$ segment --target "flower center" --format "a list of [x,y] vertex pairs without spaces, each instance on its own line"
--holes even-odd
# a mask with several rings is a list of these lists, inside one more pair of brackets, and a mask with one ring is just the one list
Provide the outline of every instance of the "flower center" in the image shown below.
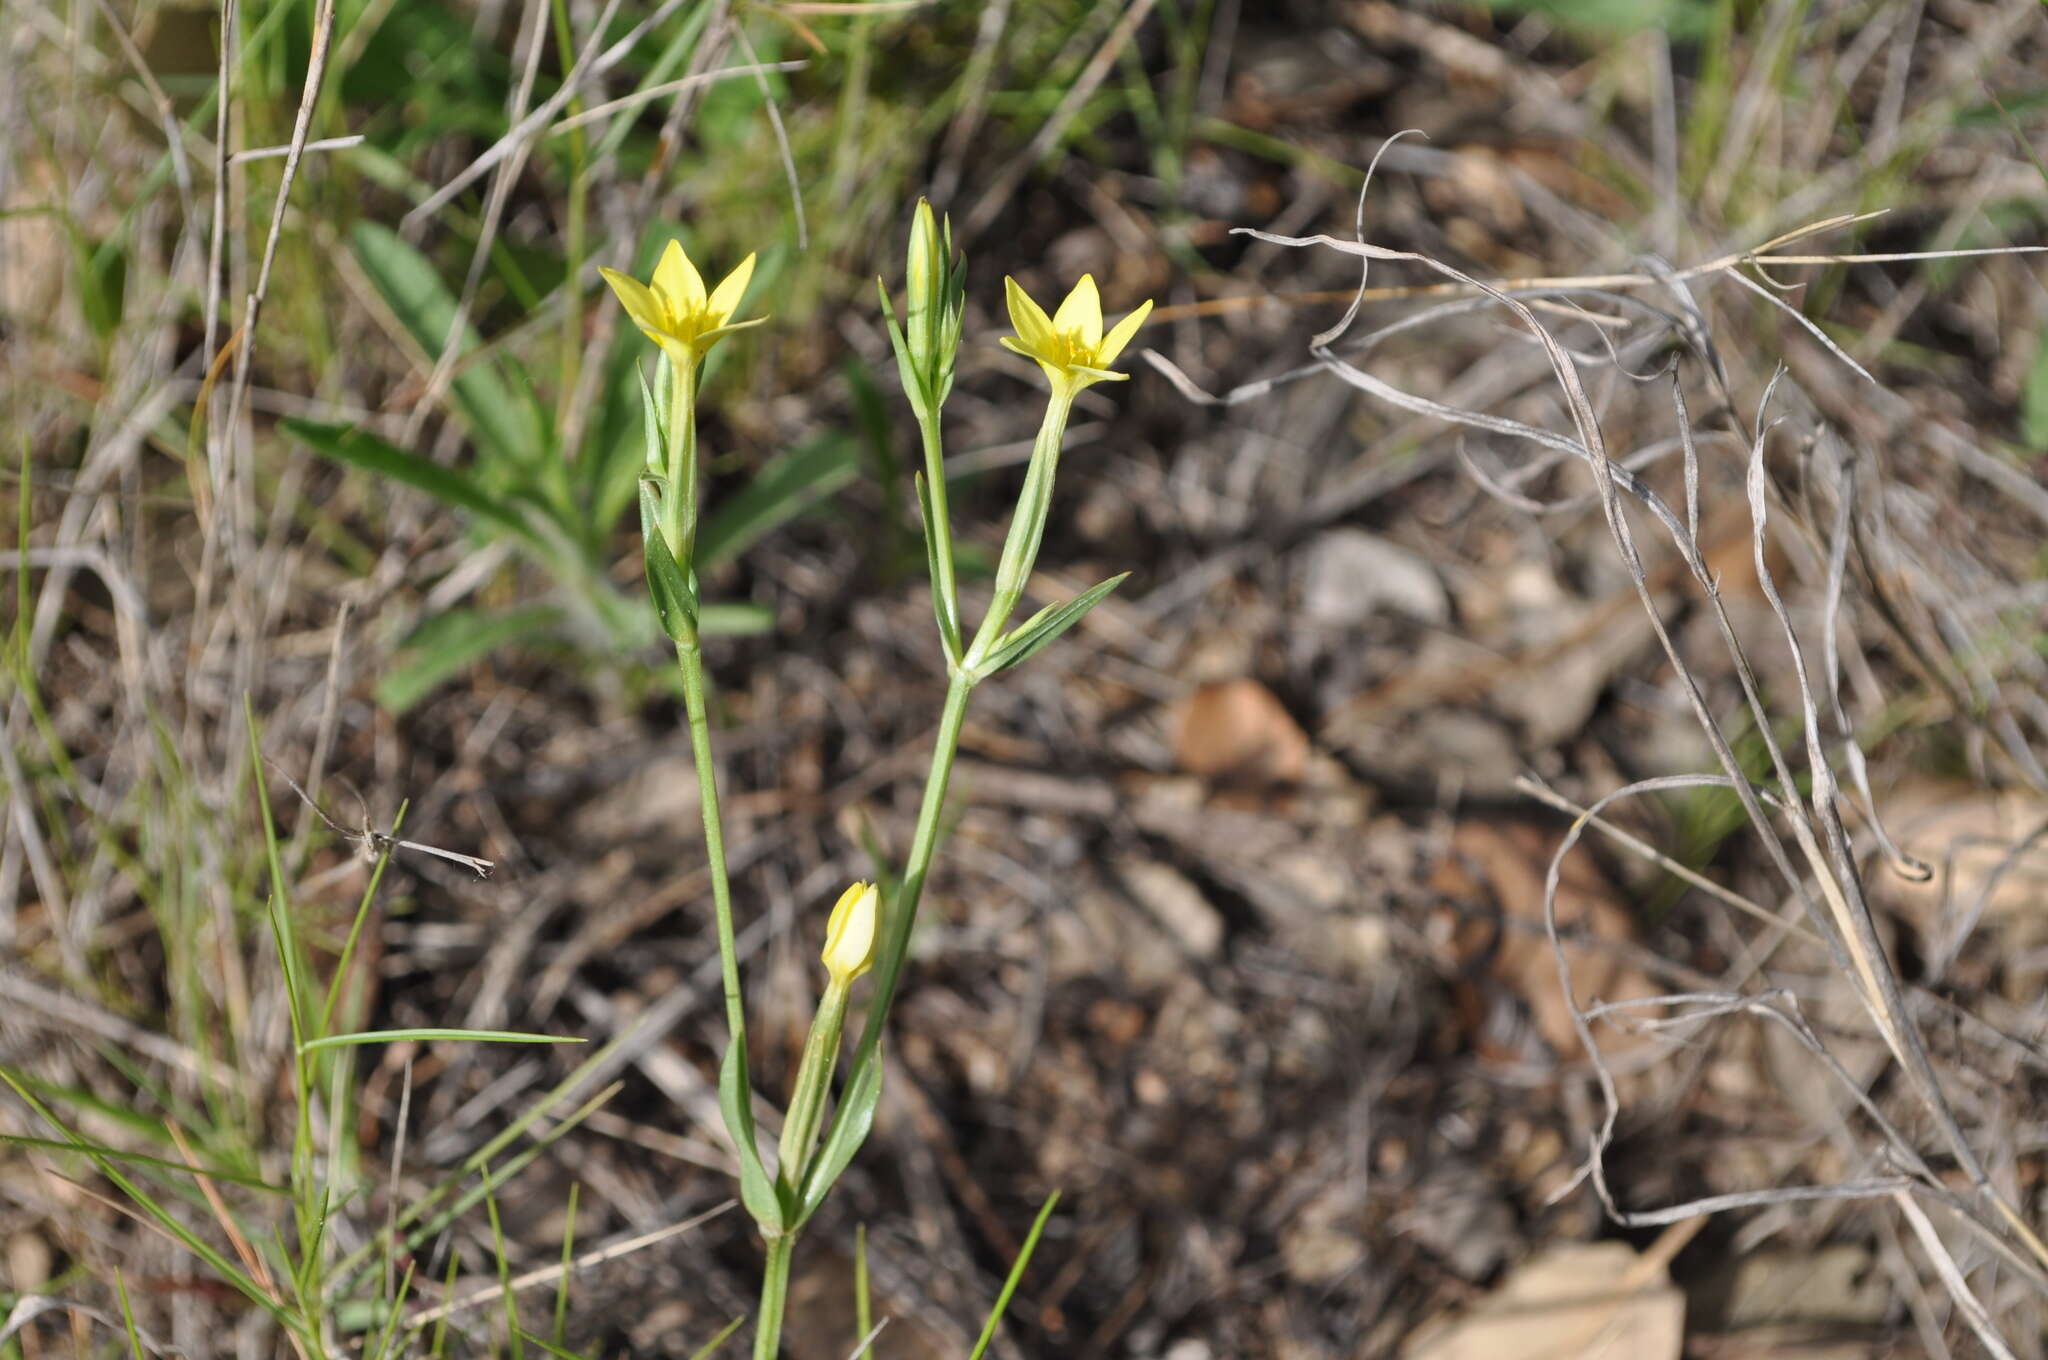
[[1095,347],[1087,341],[1082,331],[1076,328],[1056,332],[1053,338],[1054,361],[1064,367],[1092,367]]

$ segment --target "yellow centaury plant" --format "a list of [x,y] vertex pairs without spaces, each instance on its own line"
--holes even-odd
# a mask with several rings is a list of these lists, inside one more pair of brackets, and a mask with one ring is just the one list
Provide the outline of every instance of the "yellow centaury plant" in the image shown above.
[[[699,365],[720,338],[760,320],[734,321],[755,270],[751,254],[711,290],[678,241],[668,241],[647,284],[611,269],[600,271],[633,322],[662,352],[653,384],[642,381],[647,459],[639,490],[647,584],[659,621],[675,644],[698,779],[729,1034],[719,1080],[720,1108],[737,1153],[741,1199],[761,1230],[766,1250],[754,1360],[778,1357],[794,1241],[868,1135],[881,1090],[883,1033],[901,979],[920,897],[940,836],[941,816],[971,690],[981,681],[1020,664],[1074,625],[1124,578],[1119,575],[1013,624],[1045,531],[1065,428],[1076,395],[1093,384],[1127,377],[1111,368],[1152,311],[1147,300],[1106,332],[1099,293],[1092,276],[1083,276],[1050,317],[1011,279],[1005,284],[1015,334],[1001,343],[1040,364],[1051,390],[996,570],[993,597],[970,641],[960,616],[939,415],[951,388],[965,311],[965,262],[954,250],[949,226],[922,200],[915,208],[906,266],[907,306],[902,325],[885,286],[882,305],[904,387],[920,427],[926,466],[916,481],[949,684],[914,837],[886,919],[877,885],[858,881],[832,907],[821,957],[827,976],[797,1068],[772,1170],[757,1142],[744,1011],[697,624],[698,588],[693,562],[699,500],[696,404]],[[872,970],[872,1002],[836,1102],[833,1092],[852,986]]]

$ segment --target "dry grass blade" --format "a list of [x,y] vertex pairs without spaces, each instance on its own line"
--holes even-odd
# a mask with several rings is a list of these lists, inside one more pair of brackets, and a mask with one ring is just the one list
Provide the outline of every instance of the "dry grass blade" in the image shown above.
[[417,1330],[446,1318],[558,1280],[565,1276],[622,1258],[695,1229],[734,1208],[738,1201],[729,1199],[683,1221],[605,1245],[579,1255],[565,1265],[559,1263],[529,1271],[500,1284],[494,1284],[439,1305],[420,1310],[407,1319],[407,1327]]
[[[1458,408],[1403,390],[1339,357],[1335,349],[1363,305],[1365,282],[1342,320],[1313,341],[1310,352],[1331,374],[1400,408],[1577,455],[1590,470],[1607,527],[1659,642],[1725,772],[1710,782],[1735,792],[1784,884],[1816,923],[1862,1003],[1981,1202],[1998,1217],[2036,1262],[2048,1265],[2048,1250],[1995,1185],[1957,1120],[1901,999],[1899,984],[1880,942],[1839,813],[1842,794],[1820,741],[1820,718],[1800,642],[1767,560],[1768,500],[1762,458],[1771,428],[1760,419],[1750,439],[1747,478],[1755,567],[1761,589],[1788,646],[1799,698],[1807,769],[1814,783],[1807,811],[1768,798],[1745,774],[1661,616],[1619,499],[1623,492],[1653,513],[1690,567],[1716,621],[1781,790],[1798,788],[1790,761],[1772,736],[1769,711],[1695,540],[1698,519],[1696,462],[1682,398],[1677,406],[1687,457],[1687,512],[1681,521],[1648,486],[1609,456],[1576,361],[1522,299],[1420,252],[1396,250],[1365,241],[1347,242],[1329,236],[1291,237],[1251,230],[1244,234],[1284,247],[1321,246],[1355,256],[1365,267],[1376,261],[1417,263],[1508,308],[1545,353],[1577,437],[1568,437],[1479,410]],[[1601,1156],[1619,1113],[1619,1094],[1573,992],[1568,959],[1556,935],[1557,864],[1591,818],[1612,798],[1659,788],[1698,787],[1704,775],[1641,781],[1596,803],[1581,816],[1553,861],[1546,887],[1545,915],[1574,1026],[1594,1060],[1607,1110],[1585,1166],[1610,1213],[1631,1223],[1664,1222],[1696,1212],[1793,1196],[1862,1198],[1895,1192],[1905,1183],[1881,1180],[1723,1196],[1649,1215],[1620,1209],[1606,1183]],[[1819,328],[1740,272],[1773,264],[1854,261],[1854,256],[1772,255],[1768,249],[1829,224],[1816,224],[1770,243],[1765,250],[1739,252],[1691,269],[1599,282],[1603,289],[1721,274],[1792,314],[1829,352],[1868,378]],[[1804,866],[1796,866],[1763,804],[1777,805]],[[1903,1139],[1892,1139],[1896,1152],[1911,1153]],[[1775,377],[1764,394],[1763,408],[1770,406]],[[1934,1187],[1921,1163],[1921,1183]]]

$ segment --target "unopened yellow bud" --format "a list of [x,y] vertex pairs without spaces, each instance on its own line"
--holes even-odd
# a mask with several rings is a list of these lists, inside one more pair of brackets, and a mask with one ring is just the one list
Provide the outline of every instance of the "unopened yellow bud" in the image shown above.
[[821,957],[833,983],[846,986],[868,971],[872,964],[879,911],[879,891],[872,883],[856,882],[843,893],[832,910],[827,927],[827,938]]

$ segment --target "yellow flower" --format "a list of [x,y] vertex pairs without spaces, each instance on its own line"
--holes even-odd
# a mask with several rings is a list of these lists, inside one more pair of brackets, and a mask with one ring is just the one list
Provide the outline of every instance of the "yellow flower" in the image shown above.
[[866,973],[872,966],[879,909],[879,893],[874,884],[857,881],[843,893],[833,908],[828,922],[826,942],[821,956],[833,984],[844,986]]
[[744,297],[757,257],[751,253],[708,294],[703,279],[678,240],[670,239],[648,285],[605,267],[599,270],[637,326],[679,365],[696,363],[723,335],[760,322],[764,317],[735,323],[731,319]]
[[1005,278],[1008,307],[1017,335],[1000,339],[1006,348],[1037,361],[1046,373],[1056,394],[1069,397],[1095,382],[1126,379],[1129,375],[1109,369],[1145,320],[1154,304],[1148,299],[1105,335],[1099,294],[1092,276],[1084,274],[1050,319],[1011,277]]

